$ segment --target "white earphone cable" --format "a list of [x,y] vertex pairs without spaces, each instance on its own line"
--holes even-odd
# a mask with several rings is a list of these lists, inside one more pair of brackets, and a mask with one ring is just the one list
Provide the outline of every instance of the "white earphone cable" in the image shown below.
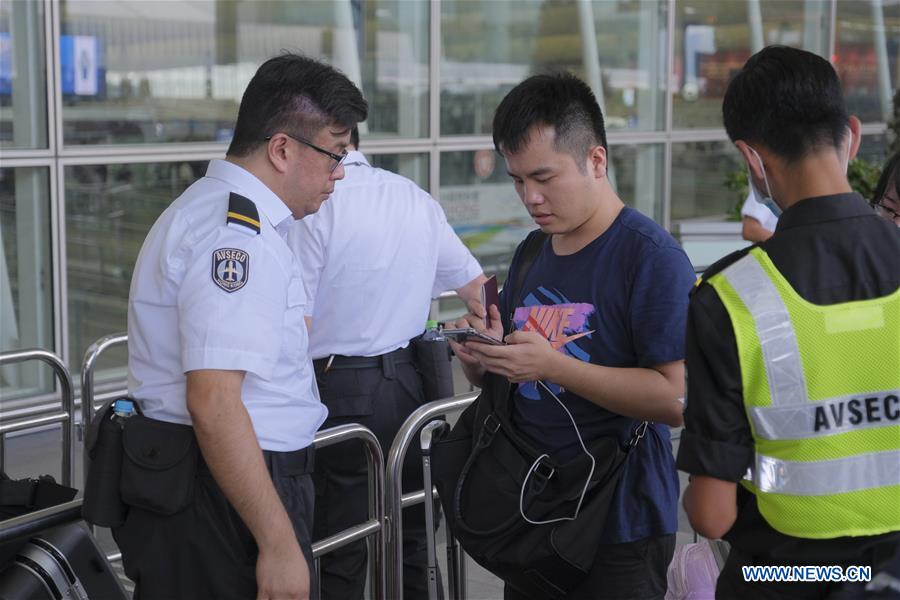
[[580,511],[582,504],[595,470],[596,464],[596,460],[590,453],[585,444],[575,421],[571,413],[558,397],[545,385],[543,381],[538,380],[536,383],[542,387],[545,391],[551,395],[567,414],[574,429],[581,448],[588,457],[590,461],[591,467],[586,479],[573,515],[569,517],[562,517],[540,521],[529,519],[524,510],[524,500],[525,490],[531,476],[542,460],[550,457],[545,453],[538,457],[534,462],[526,475],[520,490],[519,509],[524,520],[529,523],[536,525],[548,524],[563,521],[576,519]]

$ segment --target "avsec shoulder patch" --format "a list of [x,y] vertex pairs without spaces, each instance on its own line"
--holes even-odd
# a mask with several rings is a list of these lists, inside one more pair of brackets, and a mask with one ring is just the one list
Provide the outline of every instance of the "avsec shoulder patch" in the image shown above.
[[214,283],[224,291],[231,293],[241,289],[249,279],[249,254],[243,250],[231,248],[221,248],[214,251],[212,257],[212,278]]
[[251,235],[256,235],[260,234],[260,222],[258,210],[255,204],[247,198],[231,191],[229,198],[229,203],[226,222],[227,226],[240,230]]

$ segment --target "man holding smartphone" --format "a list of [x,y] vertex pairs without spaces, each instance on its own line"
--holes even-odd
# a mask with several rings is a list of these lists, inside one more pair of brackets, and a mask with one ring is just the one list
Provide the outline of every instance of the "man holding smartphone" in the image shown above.
[[[585,443],[600,436],[615,436],[625,445],[642,421],[651,421],[644,437],[630,454],[605,523],[589,523],[586,527],[602,529],[601,545],[587,578],[575,588],[568,598],[625,598],[662,599],[666,590],[666,570],[674,551],[677,522],[678,483],[667,425],[678,426],[682,421],[684,331],[689,291],[695,279],[692,267],[676,241],[655,222],[623,204],[606,177],[609,161],[603,116],[590,87],[570,74],[532,76],[514,88],[502,101],[494,116],[493,139],[525,207],[546,237],[525,275],[520,278],[524,241],[514,255],[507,281],[521,281],[512,298],[507,285],[500,297],[499,307],[489,307],[495,323],[488,328],[473,314],[456,322],[457,327],[471,326],[508,343],[496,346],[472,341],[452,344],[471,382],[479,386],[487,370],[519,385],[515,387],[511,422],[547,453],[564,461],[581,450],[567,412],[571,413]],[[504,599],[534,598],[535,590],[513,588],[507,583]],[[553,392],[567,408],[541,398],[543,385]]]
[[[313,301],[306,306],[310,327],[310,349],[320,394],[330,413],[322,428],[358,422],[375,432],[386,455],[402,422],[426,400],[409,341],[422,333],[432,298],[447,290],[456,290],[472,311],[484,315],[479,299],[484,278],[480,265],[457,237],[437,202],[408,178],[372,166],[359,150],[359,132],[354,128],[348,155],[344,163],[345,176],[317,214],[295,224],[290,244],[302,263],[304,282]],[[316,502],[314,538],[318,540],[364,521],[367,516],[367,470],[360,442],[358,449],[345,444],[317,451],[315,468]],[[366,544],[362,540],[321,557],[322,599],[361,600],[366,578]],[[404,510],[404,599],[427,598],[425,521],[423,505]],[[421,456],[411,450],[403,469],[404,491],[422,490]]]

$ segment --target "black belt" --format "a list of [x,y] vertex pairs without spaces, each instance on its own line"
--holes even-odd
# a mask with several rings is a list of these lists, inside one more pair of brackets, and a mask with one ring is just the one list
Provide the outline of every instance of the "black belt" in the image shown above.
[[312,445],[305,448],[289,452],[267,451],[263,450],[263,456],[270,473],[273,473],[273,468],[277,467],[278,472],[285,475],[298,475],[311,474],[314,469],[314,459],[315,449]]
[[395,374],[395,364],[415,363],[415,356],[411,347],[407,346],[378,356],[364,357],[333,355],[312,361],[317,374],[323,374],[333,370],[376,368],[380,367],[388,378],[393,378]]
[[[286,452],[263,450],[262,453],[268,471],[271,475],[276,469],[280,474],[289,476],[298,475],[311,474],[314,469],[314,460],[315,450],[314,446],[310,445],[305,448],[293,451]],[[199,458],[199,468],[209,472],[209,468],[201,454]]]

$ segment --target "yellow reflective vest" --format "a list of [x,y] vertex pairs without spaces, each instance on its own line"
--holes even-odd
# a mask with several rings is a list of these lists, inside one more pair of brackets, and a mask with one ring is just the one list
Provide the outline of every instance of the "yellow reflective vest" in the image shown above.
[[744,403],[755,444],[755,459],[744,485],[756,495],[760,512],[774,530],[800,538],[823,539],[844,536],[867,536],[900,530],[900,289],[886,297],[822,306],[805,301],[786,281],[763,250],[756,248],[708,280],[725,306],[734,329],[740,365]]

